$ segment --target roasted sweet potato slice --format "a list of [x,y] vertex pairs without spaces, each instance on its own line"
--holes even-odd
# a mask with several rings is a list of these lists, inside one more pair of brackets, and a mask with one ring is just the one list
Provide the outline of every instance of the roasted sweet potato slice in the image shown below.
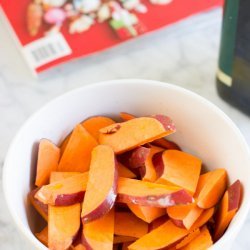
[[161,153],[157,153],[153,158],[153,163],[155,167],[157,175],[160,179],[157,179],[156,183],[167,184],[171,184],[179,186],[187,190],[192,194],[196,193],[195,192],[196,188],[200,174],[201,168],[201,160],[194,156],[184,152],[176,150],[167,150]]
[[132,237],[139,238],[148,233],[148,224],[137,217],[133,214],[128,212],[116,212],[115,215],[115,226],[114,233],[117,235],[128,236]]
[[35,197],[36,193],[38,192],[40,188],[35,188],[37,189],[32,190],[29,194],[28,196],[29,200],[38,213],[47,221],[48,221],[48,205],[47,205],[40,201],[36,198]]
[[135,204],[130,203],[128,204],[127,204],[130,210],[139,218],[148,223],[150,223],[157,218],[163,216],[165,213],[166,215],[166,210],[163,208],[156,207],[142,206]]
[[225,191],[227,183],[227,174],[225,169],[217,169],[215,170],[210,172],[210,173],[205,184],[199,193],[197,200],[197,205],[202,208],[205,209],[210,208],[216,205],[221,198],[223,194]]
[[54,250],[64,249],[68,249],[71,245],[75,236],[76,236],[80,227],[80,211],[81,207],[79,203],[74,205],[65,207],[59,207],[49,206],[49,212],[48,235],[48,243],[49,249]]
[[132,244],[129,247],[130,250],[152,250],[166,248],[172,245],[173,243],[177,242],[187,235],[188,235],[189,231],[185,229],[180,228],[174,225],[171,220],[169,220],[162,225],[154,230],[143,236]]
[[112,250],[113,246],[114,228],[114,211],[112,208],[109,212],[100,218],[83,225],[82,241],[84,246],[88,249],[95,249]]
[[125,121],[126,121],[136,118],[135,116],[129,113],[125,112],[120,112],[120,114],[119,114],[122,120]]
[[112,147],[115,153],[119,154],[137,147],[139,146],[175,132],[175,127],[172,121],[167,116],[161,115],[156,115],[151,117],[143,117],[137,118],[124,122],[111,125],[100,130],[100,134],[99,139],[100,144],[104,144],[108,145]]
[[48,185],[43,186],[36,194],[35,197],[37,199],[45,204],[60,206],[66,206],[74,204],[80,202],[82,202],[87,185],[88,179],[88,172],[84,173],[83,173],[75,175],[66,179],[55,182]]
[[90,163],[91,156],[91,152],[94,147],[98,145],[95,139],[83,126],[79,124],[75,128],[72,133],[59,163],[58,170],[58,171],[65,172],[84,172],[88,171]]
[[81,217],[84,224],[88,222],[92,221],[101,217],[110,211],[113,206],[115,202],[117,191],[117,184],[118,174],[116,161],[115,157],[114,152],[110,146],[104,145],[99,145],[93,149],[87,186],[83,204]]
[[56,171],[58,167],[58,163],[60,158],[60,149],[54,144],[48,140],[46,139],[42,139],[39,144],[38,154],[37,165],[37,169],[35,185],[39,187],[43,185],[45,185],[49,183],[49,179],[51,171]]
[[216,212],[215,219],[215,225],[214,240],[218,240],[223,234],[238,210],[240,205],[241,193],[241,184],[239,180],[238,180],[232,184],[225,193],[220,203],[218,211]]
[[137,180],[120,177],[118,181],[118,193],[117,202],[137,204],[144,206],[166,207],[180,204],[186,204],[192,202],[192,197],[185,190],[175,186],[158,184]]

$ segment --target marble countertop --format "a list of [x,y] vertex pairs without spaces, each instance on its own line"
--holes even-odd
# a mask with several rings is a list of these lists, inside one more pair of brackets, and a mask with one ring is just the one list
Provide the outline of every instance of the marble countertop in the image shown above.
[[[135,78],[151,79],[174,83],[196,92],[219,106],[238,126],[250,145],[250,118],[246,116],[220,99],[217,94],[215,86],[215,74],[217,65],[221,20],[221,10],[217,9],[206,13],[200,14],[155,33],[127,43],[98,55],[75,61],[44,73],[37,79],[32,78],[28,70],[14,47],[13,43],[0,21],[0,115],[1,119],[0,126],[0,176],[1,178],[4,158],[11,140],[19,128],[30,115],[47,102],[57,96],[69,90],[91,83],[110,79]],[[16,229],[4,202],[2,186],[0,184],[0,250],[23,250],[32,249]],[[250,249],[250,239],[248,235],[250,228],[250,214],[231,249],[244,250]]]

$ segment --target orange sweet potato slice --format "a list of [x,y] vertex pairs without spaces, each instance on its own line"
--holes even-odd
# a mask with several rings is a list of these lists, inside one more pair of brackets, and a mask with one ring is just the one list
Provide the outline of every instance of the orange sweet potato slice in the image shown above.
[[200,234],[200,229],[198,228],[192,231],[178,243],[175,247],[175,249],[180,249],[188,244],[195,238]]
[[163,224],[168,220],[169,220],[169,218],[166,214],[156,219],[149,224],[149,229],[148,231],[150,232],[155,229],[157,228]]
[[201,167],[201,160],[194,156],[184,152],[176,150],[166,150],[166,151],[155,154],[153,158],[153,163],[155,167],[157,175],[158,175],[159,179],[157,179],[156,183],[167,184],[171,184],[179,186],[187,190],[192,194],[195,192],[198,181],[200,175]]
[[144,144],[165,136],[175,132],[175,127],[173,123],[168,116],[160,115],[156,115],[151,117],[143,117],[137,118],[124,122],[120,123],[116,123],[100,130],[99,142],[102,144],[110,145],[113,149],[115,153],[119,154],[137,147]]
[[95,249],[112,250],[113,246],[114,228],[114,211],[112,208],[109,212],[100,218],[83,225],[82,242],[86,249]]
[[193,204],[177,206],[174,206],[167,208],[167,212],[170,218],[171,218],[175,225],[183,227],[189,230],[202,213],[203,211],[203,209],[199,208],[194,202]]
[[221,198],[223,194],[225,191],[227,183],[227,174],[225,169],[217,169],[215,170],[210,172],[209,176],[205,184],[199,194],[197,200],[197,205],[202,208],[206,209],[215,206]]
[[32,190],[29,194],[28,196],[29,200],[38,213],[47,221],[48,221],[48,205],[47,205],[35,198],[36,193],[38,192],[40,188],[35,188],[37,189]]
[[130,203],[128,204],[127,204],[130,210],[139,218],[148,223],[150,223],[157,218],[163,216],[166,212],[167,211],[163,208],[156,207],[142,206],[135,204]]
[[136,237],[126,236],[120,235],[116,235],[115,234],[113,243],[116,244],[122,243],[135,241],[137,239]]
[[135,116],[129,113],[125,112],[120,112],[120,114],[119,114],[122,120],[125,121],[126,121],[136,118]]
[[61,154],[62,156],[66,148],[72,134],[73,133],[71,133],[67,135],[65,139],[64,139],[60,145],[60,148]]
[[196,189],[194,196],[195,199],[197,199],[201,191],[207,182],[210,174],[212,172],[209,172],[205,173],[201,175],[200,175]]
[[128,249],[129,245],[130,245],[134,242],[126,242],[122,244],[122,249],[120,250],[129,250],[129,247]]
[[38,156],[37,163],[37,169],[35,185],[39,187],[43,185],[45,185],[49,183],[49,179],[51,171],[56,171],[58,167],[58,163],[60,158],[60,149],[55,145],[53,143],[46,139],[42,139],[39,144]]
[[59,163],[58,170],[58,171],[65,172],[84,172],[88,171],[91,158],[91,152],[94,147],[98,145],[94,137],[81,125],[77,125],[73,131]]
[[225,193],[220,203],[218,211],[216,212],[215,219],[215,225],[214,240],[218,240],[223,234],[226,229],[235,215],[240,205],[241,191],[241,184],[239,180],[238,180],[232,184]]
[[204,210],[197,220],[195,222],[190,229],[190,231],[195,230],[197,228],[199,228],[206,224],[212,217],[214,213],[215,209],[213,206],[212,208],[211,208]]
[[131,170],[130,170],[122,164],[118,162],[117,163],[117,168],[119,177],[132,178],[132,179],[137,177],[136,176]]
[[143,236],[139,239],[129,246],[129,250],[152,250],[166,248],[177,242],[187,235],[188,235],[189,231],[185,229],[181,228],[178,227],[173,224],[171,220],[169,220],[162,225],[154,230]]
[[99,130],[110,125],[114,124],[116,122],[111,119],[111,118],[103,116],[94,116],[87,119],[80,123],[97,141],[99,137]]
[[104,145],[99,145],[93,149],[87,186],[83,204],[82,207],[82,213],[81,215],[83,223],[89,222],[101,217],[110,211],[113,206],[115,202],[117,191],[117,184],[118,174],[116,161],[115,157],[114,152],[110,146]]
[[115,212],[115,220],[114,233],[117,235],[128,236],[132,237],[139,238],[148,233],[148,224],[145,222],[141,220],[133,214],[128,212]]
[[37,233],[35,233],[35,235],[40,242],[44,244],[44,245],[48,247],[48,226],[46,226],[41,232]]
[[124,203],[131,203],[140,205],[145,206],[166,207],[175,205],[180,204],[186,204],[192,202],[192,197],[184,190],[178,187],[170,185],[165,185],[153,183],[137,180],[126,178],[120,177],[118,180],[118,194],[117,201]]
[[84,195],[84,193],[87,187],[88,177],[88,172],[84,173],[81,173],[73,176],[66,179],[55,182],[48,185],[43,186],[36,194],[35,197],[37,199],[45,204],[60,206],[67,206],[80,202],[82,202]]
[[49,206],[49,211],[48,234],[48,243],[49,249],[54,250],[64,249],[68,249],[71,245],[74,239],[74,238],[77,234],[80,227],[80,211],[81,207],[79,202],[76,204],[71,206],[63,207],[59,207]]
[[50,183],[56,182],[61,180],[66,179],[73,176],[74,176],[82,173],[80,172],[51,172],[50,179]]
[[157,178],[155,167],[154,167],[152,159],[155,154],[159,152],[163,152],[161,151],[165,150],[159,147],[151,146],[150,149],[149,155],[147,156],[144,167],[142,167],[141,172],[141,174],[142,180],[151,182],[155,182],[155,181]]
[[[170,149],[181,150],[179,146],[175,143],[164,138],[161,138],[157,139],[151,142],[152,145],[166,149]],[[124,112],[120,112],[120,116],[124,122],[125,121],[126,121],[136,118],[134,115]]]
[[209,247],[213,245],[213,243],[209,230],[204,226],[201,230],[199,235],[193,239],[190,243],[185,246],[180,249],[182,250],[201,250],[208,249]]

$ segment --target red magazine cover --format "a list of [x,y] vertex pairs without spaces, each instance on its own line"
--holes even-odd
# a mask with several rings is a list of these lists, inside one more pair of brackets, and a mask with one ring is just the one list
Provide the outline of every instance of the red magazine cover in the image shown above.
[[191,15],[223,4],[223,0],[125,0],[19,0],[18,2],[13,0],[0,0],[1,14],[11,28],[23,55],[31,69],[36,73],[38,73],[64,62],[77,58],[82,57],[110,48],[126,41],[161,28],[178,21]]

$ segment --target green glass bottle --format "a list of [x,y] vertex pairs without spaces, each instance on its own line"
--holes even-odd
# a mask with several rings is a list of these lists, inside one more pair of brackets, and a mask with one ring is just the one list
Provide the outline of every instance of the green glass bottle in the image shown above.
[[220,96],[230,103],[250,115],[250,13],[250,0],[226,0],[225,2],[223,19],[222,30],[221,45],[220,50],[219,65],[217,73],[217,89]]

